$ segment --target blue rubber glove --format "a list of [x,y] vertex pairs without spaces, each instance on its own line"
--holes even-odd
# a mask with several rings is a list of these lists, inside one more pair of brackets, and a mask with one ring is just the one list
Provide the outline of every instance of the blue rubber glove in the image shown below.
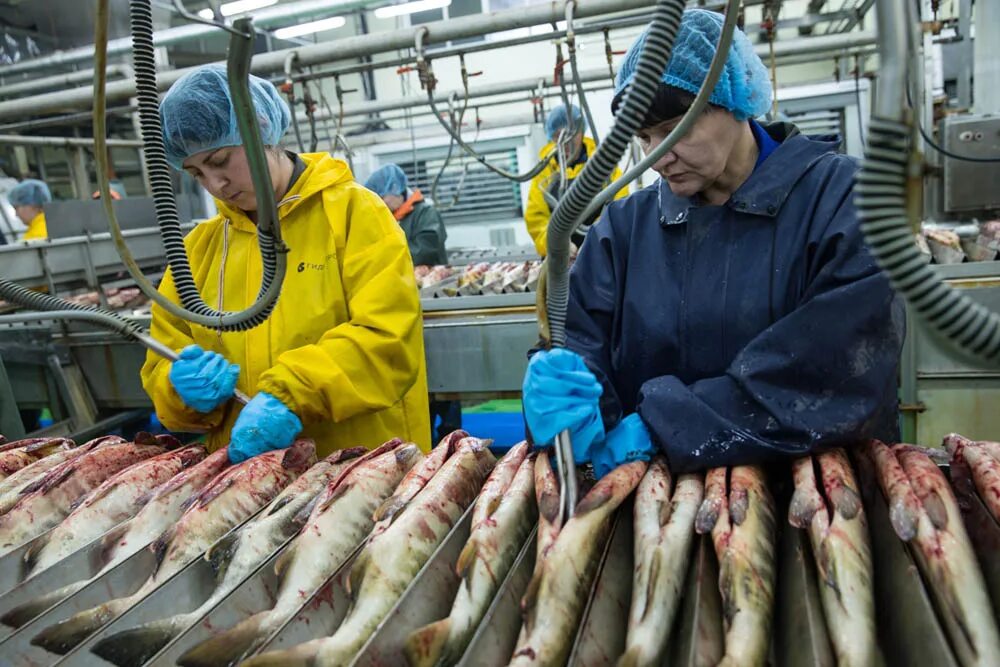
[[568,429],[571,435],[575,464],[590,462],[591,450],[595,443],[602,441],[605,435],[598,402],[604,389],[579,355],[562,347],[551,350],[538,352],[530,360],[523,383],[523,406],[525,417],[536,445],[545,446],[552,445],[557,434]]
[[649,433],[638,413],[632,413],[623,419],[607,436],[604,442],[594,447],[592,454],[592,461],[596,477],[600,479],[617,467],[631,461],[641,460],[648,461],[657,450],[651,439]]
[[169,373],[169,378],[175,390],[185,405],[201,413],[209,413],[227,400],[233,395],[240,372],[239,366],[230,363],[219,353],[203,350],[199,345],[189,345],[180,352],[179,359],[172,363]]
[[302,424],[299,418],[280,400],[265,392],[260,392],[252,398],[239,414],[233,427],[228,452],[231,463],[239,463],[259,454],[272,450],[286,448],[291,445],[295,437],[302,429]]

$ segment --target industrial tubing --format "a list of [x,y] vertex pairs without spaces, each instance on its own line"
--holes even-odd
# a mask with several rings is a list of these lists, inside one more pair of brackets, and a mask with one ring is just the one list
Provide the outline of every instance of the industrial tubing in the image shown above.
[[857,206],[862,232],[879,265],[889,278],[893,286],[931,328],[964,354],[993,365],[1000,365],[1000,316],[943,282],[926,262],[914,242],[912,230],[920,212],[919,186],[922,176],[921,160],[914,150],[914,118],[905,101],[906,66],[909,50],[907,26],[911,25],[902,3],[891,0],[878,0],[876,5],[880,62],[875,111],[870,119],[864,159],[857,181]]
[[567,0],[565,13],[566,17],[566,41],[572,77],[579,102],[591,131],[591,136],[596,145],[600,142],[598,130],[586,98],[578,67],[576,52],[576,34],[573,24],[573,12],[576,5],[576,0]]
[[[249,94],[248,81],[251,40],[236,37],[231,41],[228,74],[229,84],[240,132],[245,143],[258,203],[257,229],[263,267],[262,285],[257,300],[248,308],[239,312],[217,311],[203,302],[194,281],[186,253],[169,167],[163,142],[156,80],[150,4],[144,0],[130,0],[130,15],[134,44],[133,57],[143,142],[157,217],[173,279],[182,305],[178,305],[161,295],[145,277],[131,255],[111,206],[105,169],[99,166],[98,171],[106,211],[117,248],[131,275],[144,294],[173,315],[203,326],[225,331],[246,330],[265,322],[276,302],[285,273],[287,249],[281,241],[273,190],[267,170],[259,127]],[[96,95],[94,113],[96,158],[106,160],[106,152],[101,144],[104,139],[104,95]],[[107,53],[98,44],[95,86],[103,89],[102,65]],[[98,20],[98,30],[104,27],[103,41],[106,45],[107,0],[101,0],[98,6],[104,9],[104,21]],[[240,30],[252,35],[249,19],[239,19],[233,24]]]

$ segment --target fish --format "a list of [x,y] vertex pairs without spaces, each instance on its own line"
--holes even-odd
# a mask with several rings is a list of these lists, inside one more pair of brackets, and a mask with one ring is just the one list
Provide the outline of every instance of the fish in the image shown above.
[[188,650],[176,662],[183,667],[196,667],[235,664],[261,646],[270,635],[294,615],[307,600],[349,557],[374,527],[373,513],[392,493],[407,473],[425,459],[416,445],[396,440],[384,444],[329,484],[305,517],[304,525],[294,540],[280,555],[274,567],[279,578],[275,605],[252,616]]
[[530,455],[528,442],[522,442],[511,449],[498,463],[486,481],[473,508],[469,537],[456,562],[456,573],[461,580],[449,616],[414,631],[407,639],[404,651],[411,666],[453,665],[459,661],[534,525],[537,513],[534,497],[534,456]]
[[424,487],[453,453],[458,443],[470,436],[465,431],[457,430],[444,437],[439,444],[425,457],[407,473],[391,497],[385,500],[376,510],[373,516],[376,523],[376,532],[382,532],[390,525],[395,517]]
[[683,592],[695,542],[694,522],[704,495],[704,480],[701,474],[682,475],[677,481],[676,488],[672,489],[672,478],[665,457],[655,456],[637,489],[634,510],[634,541],[635,567],[624,654],[617,663],[619,667],[651,666],[663,664],[670,634]]
[[[865,667],[875,664],[877,657],[876,625],[872,575],[873,567],[867,522],[860,498],[859,487],[846,452],[842,449],[834,449],[817,455],[802,457],[793,463],[795,490],[789,512],[789,522],[796,528],[807,529],[820,582],[820,596],[827,627],[838,665],[844,667]],[[823,496],[814,472],[817,465],[821,473]],[[809,496],[811,501],[797,503],[794,498]],[[810,511],[802,513],[802,507],[809,507]]]
[[911,541],[913,555],[929,589],[940,619],[959,663],[964,667],[1000,664],[1000,636],[983,575],[962,520],[957,501],[941,469],[919,448],[897,446],[890,451],[922,500],[927,497],[940,506],[943,515],[933,519],[929,511],[921,511],[918,516],[916,533]]
[[195,465],[205,458],[207,452],[201,444],[169,451],[137,463],[110,477],[78,504],[63,521],[32,547],[24,556],[25,566],[29,577],[42,571],[99,537],[115,526],[136,514],[141,507],[138,503],[139,499],[183,470]]
[[0,450],[0,481],[5,479],[16,472],[58,451],[64,451],[75,447],[75,441],[65,438],[33,438],[4,444]]
[[892,450],[884,443],[874,439],[867,442],[866,453],[873,462],[878,482],[888,502],[890,522],[897,536],[906,543],[916,537],[919,518],[923,512],[921,503],[914,490],[909,479]]
[[[556,540],[563,524],[559,484],[550,462],[547,450],[540,450],[536,457],[534,467],[534,479],[536,502],[538,510],[538,528],[536,536],[536,554],[531,581],[540,578],[544,562]],[[524,597],[520,602],[522,616],[526,613]]]
[[394,521],[381,532],[373,533],[351,567],[348,583],[352,603],[343,621],[332,636],[314,640],[289,649],[257,655],[242,663],[243,667],[322,665],[330,667],[348,664],[400,597],[433,552],[473,501],[496,461],[488,449],[489,441],[467,436],[458,443],[453,453],[406,506],[396,512]]
[[705,497],[696,519],[696,530],[701,534],[710,530],[719,565],[719,588],[722,599],[725,635],[725,653],[718,665],[727,667],[763,665],[767,657],[773,612],[776,568],[776,533],[775,504],[767,488],[763,470],[757,466],[735,466],[728,469],[716,468],[707,472]]
[[102,537],[94,576],[71,583],[33,599],[7,612],[0,620],[6,626],[18,628],[27,623],[55,604],[79,590],[90,581],[99,577],[147,546],[179,519],[188,500],[225,469],[229,466],[227,448],[222,448],[211,454],[200,462],[176,475],[146,495],[137,499],[136,504],[141,507],[136,515],[113,528]]
[[93,491],[109,478],[128,467],[164,452],[163,448],[157,445],[124,442],[98,446],[53,468],[40,479],[25,487],[19,500],[9,511],[0,518],[0,555],[7,552],[55,527],[70,513],[77,502]]
[[[1000,460],[993,455],[990,450],[995,449],[1000,450],[1000,443],[970,441],[953,434],[945,438],[945,445],[952,454],[953,458],[961,458],[968,466],[978,495],[995,520],[1000,521]],[[988,448],[986,444],[996,446]]]
[[265,506],[296,478],[316,462],[315,444],[310,440],[295,441],[289,448],[269,451],[253,457],[220,473],[196,495],[190,498],[180,519],[157,538],[150,547],[155,555],[154,570],[133,594],[108,601],[46,628],[32,638],[31,643],[53,653],[62,655],[70,651],[105,624],[139,602],[171,577],[205,552],[212,544]]
[[291,483],[262,511],[238,529],[229,533],[210,547],[203,557],[211,563],[216,575],[216,587],[204,602],[194,610],[125,630],[104,638],[90,650],[109,662],[125,667],[145,663],[184,629],[197,621],[240,584],[265,560],[301,527],[299,516],[301,510],[335,478],[369,450],[361,446],[337,451],[311,467]]
[[523,621],[521,631],[509,666],[537,665],[560,665],[566,662],[597,571],[599,556],[609,536],[614,512],[639,484],[647,468],[646,461],[633,461],[617,467],[599,480],[577,504],[571,517],[565,522],[548,551],[540,568],[529,582],[521,604]]
[[5,514],[17,503],[25,489],[43,477],[50,471],[68,461],[84,454],[102,445],[124,443],[124,439],[117,436],[102,436],[81,445],[60,450],[33,463],[19,470],[0,481],[0,514]]

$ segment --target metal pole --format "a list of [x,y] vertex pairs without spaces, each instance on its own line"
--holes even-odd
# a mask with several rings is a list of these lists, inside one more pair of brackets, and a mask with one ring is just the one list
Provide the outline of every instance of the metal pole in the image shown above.
[[996,54],[996,47],[1000,38],[1000,2],[982,0],[975,5],[976,14],[975,18],[976,38],[974,44],[974,75],[975,87],[973,92],[974,110],[978,113],[995,113],[1000,111],[1000,59]]
[[[73,72],[42,78],[36,78],[14,83],[5,83],[0,89],[0,97],[15,97],[25,93],[29,93],[48,89],[71,86],[93,80],[94,73],[92,69]],[[110,66],[107,71],[107,77],[117,76],[131,77],[131,67],[123,64]]]
[[[94,144],[93,139],[84,137],[35,136],[23,135],[0,135],[0,144],[27,146],[39,146],[69,148],[91,148]],[[142,148],[142,142],[138,140],[116,139],[108,139],[107,144],[111,147],[134,148]]]

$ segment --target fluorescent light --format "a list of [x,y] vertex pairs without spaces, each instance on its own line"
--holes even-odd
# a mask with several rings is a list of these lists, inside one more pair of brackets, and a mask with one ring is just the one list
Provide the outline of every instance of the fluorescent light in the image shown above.
[[[232,2],[225,3],[220,6],[221,15],[225,17],[245,13],[262,8],[277,4],[278,0],[235,0]],[[198,11],[199,16],[208,20],[212,20],[214,16],[210,8],[206,8]]]
[[415,0],[417,1],[402,4],[392,5],[381,7],[374,10],[375,17],[382,19],[395,17],[408,14],[447,7],[451,4],[451,0]]
[[346,20],[342,15],[309,22],[297,25],[289,26],[278,29],[273,32],[274,36],[280,39],[288,39],[304,35],[340,28],[346,24]]

